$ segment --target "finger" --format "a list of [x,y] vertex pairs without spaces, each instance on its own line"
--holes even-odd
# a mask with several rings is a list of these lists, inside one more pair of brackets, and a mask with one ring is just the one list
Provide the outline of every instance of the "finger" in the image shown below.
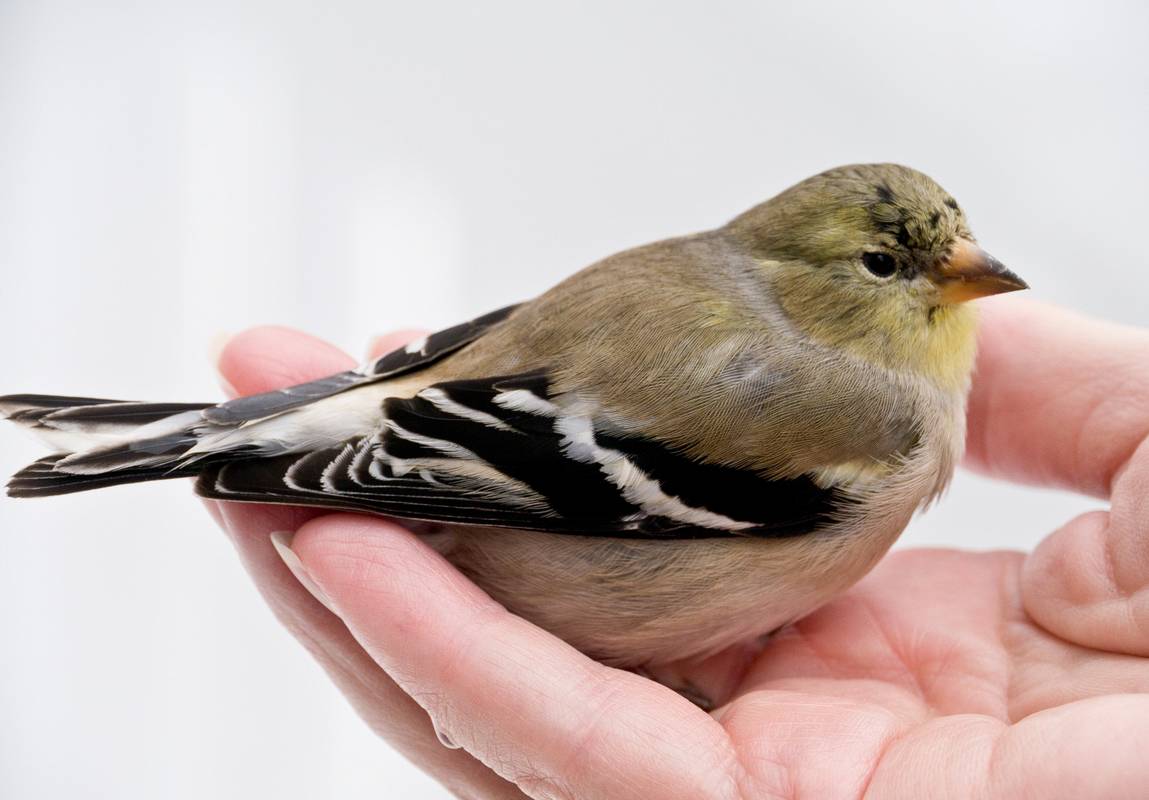
[[719,723],[667,689],[635,675],[601,666],[556,638],[504,610],[413,535],[393,524],[341,513],[313,520],[298,531],[292,546],[308,576],[331,600],[357,640],[403,689],[425,707],[438,728],[531,796],[594,798],[620,797],[703,798],[728,795],[736,758]]
[[1132,694],[1096,697],[1032,715],[1014,724],[1004,733],[987,762],[987,784],[984,791],[965,794],[969,787],[959,782],[965,775],[954,775],[955,796],[1067,798],[1093,798],[1146,797],[1149,790],[1149,772],[1144,767],[1143,741],[1149,730],[1149,696]]
[[384,334],[374,338],[369,345],[369,357],[378,358],[392,351],[426,335],[427,331],[420,329],[404,329]]
[[274,531],[290,531],[318,513],[315,509],[231,503],[219,503],[225,526],[244,564],[273,613],[318,662],[368,725],[412,762],[460,796],[522,800],[522,793],[462,750],[447,749],[439,741],[427,713],[389,677],[358,644],[341,621],[303,588],[270,543]]
[[1107,651],[1149,656],[1149,439],[1144,441],[1115,479],[1111,509],[1082,515],[1046,538],[1027,559],[1023,570],[1022,595],[1026,611],[1041,626],[1067,640]]
[[315,337],[289,328],[265,325],[242,332],[227,342],[220,355],[218,366],[223,378],[242,395],[255,394],[320,378],[355,366],[354,360],[340,349]]
[[[209,511],[229,534],[254,582],[279,620],[308,649],[372,729],[422,769],[461,796],[500,798],[522,798],[522,793],[464,752],[443,748],[424,710],[399,688],[358,645],[341,622],[300,585],[273,547],[270,536],[273,531],[292,531],[320,513],[318,509],[209,502]],[[219,358],[221,375],[241,393],[248,394],[311,380],[348,368],[353,360],[335,347],[313,337],[286,328],[264,327],[241,333],[226,344]]]
[[1149,433],[1149,332],[1102,322],[1031,301],[1003,298],[984,307],[978,359],[970,399],[966,462],[976,469],[1018,481],[1067,488],[1097,496],[1107,496],[1115,474]]
[[869,780],[865,793],[867,797],[1118,798],[1146,797],[1149,792],[1149,772],[1143,766],[1142,742],[1149,733],[1149,699],[1143,695],[1113,695],[1085,700],[1029,716],[1010,726],[987,716],[964,714],[937,717],[890,742]]
[[969,457],[973,464],[994,474],[1111,497],[1111,510],[1081,515],[1051,535],[1025,560],[1021,597],[1027,612],[1040,626],[1072,642],[1113,652],[1149,655],[1149,466],[1149,332],[1099,322],[1035,303],[1019,301],[990,305],[985,316],[978,366],[970,401]]

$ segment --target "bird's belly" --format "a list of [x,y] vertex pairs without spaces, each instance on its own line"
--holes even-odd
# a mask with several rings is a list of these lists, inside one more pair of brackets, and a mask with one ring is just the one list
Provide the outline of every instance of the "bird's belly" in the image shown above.
[[735,537],[718,539],[661,541],[578,536],[484,528],[439,528],[425,536],[427,541],[503,606],[607,664],[629,667],[661,663],[714,652],[767,633],[814,610],[860,578],[880,558],[908,520],[908,514],[881,531],[826,533],[782,539]]

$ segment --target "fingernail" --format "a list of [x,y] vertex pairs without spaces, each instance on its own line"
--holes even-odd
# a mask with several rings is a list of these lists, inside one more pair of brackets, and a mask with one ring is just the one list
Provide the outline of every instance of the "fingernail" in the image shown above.
[[455,743],[447,734],[440,730],[432,719],[432,725],[438,740],[445,748],[454,750],[461,749],[461,746]]
[[202,500],[204,506],[217,525],[225,532],[230,534],[229,528],[217,501],[209,500]]
[[221,374],[217,374],[217,380],[218,384],[224,393],[228,398],[235,398],[239,396],[239,391],[225,378]]
[[372,338],[368,344],[365,363],[367,365],[372,366],[384,356],[396,349],[393,345],[387,345],[388,336],[384,335]]
[[289,570],[297,580],[316,600],[333,613],[337,613],[330,599],[307,573],[305,568],[301,561],[291,548],[291,542],[294,536],[294,532],[288,531],[275,531],[270,534],[271,543],[282,560]]
[[369,340],[365,357],[368,363],[376,361],[379,357],[376,353],[383,338],[380,336],[375,336]]
[[228,397],[237,397],[239,393],[223,375],[218,372],[221,356],[228,342],[232,337],[232,333],[225,331],[218,331],[208,339],[208,353],[210,361],[217,371],[217,379],[222,389]]
[[229,341],[232,337],[231,333],[227,331],[217,331],[209,337],[207,346],[210,361],[214,364],[218,364],[223,351]]

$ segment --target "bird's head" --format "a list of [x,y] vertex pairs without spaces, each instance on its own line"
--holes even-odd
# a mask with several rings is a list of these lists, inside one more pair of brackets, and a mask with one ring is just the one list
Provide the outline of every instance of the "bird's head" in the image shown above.
[[815,339],[850,351],[893,368],[920,370],[940,379],[965,381],[972,360],[975,317],[964,303],[975,298],[1027,288],[1024,282],[976,244],[960,206],[945,190],[923,173],[894,163],[839,167],[807,179],[733,220],[727,229],[749,246],[768,276],[773,292],[790,318]]

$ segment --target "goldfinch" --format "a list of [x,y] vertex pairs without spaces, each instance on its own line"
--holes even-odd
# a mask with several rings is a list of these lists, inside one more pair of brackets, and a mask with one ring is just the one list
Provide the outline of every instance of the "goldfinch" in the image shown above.
[[597,262],[537,298],[428,336],[362,367],[317,381],[219,404],[148,403],[33,395],[0,397],[0,413],[41,435],[58,450],[14,475],[7,489],[14,498],[53,495],[131,482],[197,475],[197,493],[217,500],[325,506],[418,521],[413,528],[496,600],[607,664],[635,668],[707,653],[764,634],[806,614],[861,578],[887,550],[915,512],[944,489],[963,448],[965,403],[975,351],[974,298],[1026,288],[1027,284],[978,247],[956,200],[924,174],[899,165],[878,164],[835,168],[803,181],[718,229],[631,249]]

